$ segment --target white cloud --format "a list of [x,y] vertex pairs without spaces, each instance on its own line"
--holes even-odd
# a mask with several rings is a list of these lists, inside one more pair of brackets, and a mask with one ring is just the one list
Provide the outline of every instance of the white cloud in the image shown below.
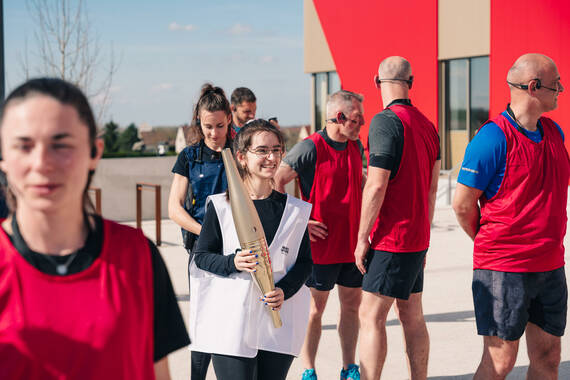
[[236,23],[228,30],[230,34],[235,35],[241,35],[250,33],[252,30],[251,26],[238,23]]
[[173,22],[169,24],[169,30],[173,31],[177,31],[181,30],[186,31],[193,31],[197,29],[198,29],[198,27],[194,25],[190,24],[185,25],[181,25],[176,22]]

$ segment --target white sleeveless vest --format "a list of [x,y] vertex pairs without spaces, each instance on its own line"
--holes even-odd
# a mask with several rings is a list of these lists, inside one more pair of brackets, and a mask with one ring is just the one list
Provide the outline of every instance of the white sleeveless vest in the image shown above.
[[[307,327],[310,303],[309,289],[304,284],[297,293],[283,303],[280,313],[284,325],[280,328],[274,328],[268,309],[259,300],[261,293],[248,272],[237,272],[225,278],[200,269],[192,262],[190,272],[190,303],[189,326],[191,341],[190,349],[203,352],[246,357],[255,357],[258,349],[298,356],[302,345]],[[311,209],[311,204],[287,195],[287,202],[277,231],[269,248],[275,283],[279,281],[295,263],[302,238],[306,229]],[[223,255],[233,254],[240,246],[234,224],[230,205],[225,193],[209,196],[207,202],[212,201],[219,220],[223,241]]]

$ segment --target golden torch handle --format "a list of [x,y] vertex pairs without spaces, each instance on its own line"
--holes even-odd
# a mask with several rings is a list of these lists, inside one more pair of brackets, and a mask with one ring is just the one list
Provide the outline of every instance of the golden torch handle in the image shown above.
[[[275,289],[268,247],[266,241],[264,231],[259,216],[240,176],[234,159],[230,150],[227,148],[222,151],[222,155],[227,179],[230,202],[233,218],[241,248],[244,250],[251,250],[258,255],[259,261],[256,272],[252,273],[254,281],[258,286],[262,295]],[[269,309],[274,326],[278,328],[282,326],[282,322],[278,311]]]
[[[256,268],[256,272],[252,272],[251,274],[255,282],[263,295],[266,293],[275,289],[271,265],[269,253],[265,239],[265,238],[253,242],[242,244],[242,249],[249,250],[258,255],[259,263]],[[269,310],[270,312],[274,327],[279,328],[283,325],[278,310]]]

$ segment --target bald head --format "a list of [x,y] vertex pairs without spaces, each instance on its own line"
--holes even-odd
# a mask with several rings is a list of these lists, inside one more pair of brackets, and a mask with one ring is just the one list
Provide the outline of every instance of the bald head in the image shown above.
[[557,70],[556,66],[553,60],[545,55],[534,53],[528,53],[530,54],[525,54],[518,58],[508,72],[507,81],[516,84],[525,84],[536,78],[543,79],[547,77]]
[[411,67],[410,63],[404,58],[399,56],[392,56],[385,59],[381,62],[379,66],[378,71],[379,78],[393,78],[397,79],[408,80],[412,74]]
[[525,116],[531,115],[530,120],[528,123],[530,129],[535,128],[536,120],[543,113],[556,109],[558,96],[564,90],[557,67],[552,59],[542,54],[530,53],[532,54],[525,54],[518,58],[509,70],[507,77],[507,81],[510,88],[510,98],[511,108],[523,124]]

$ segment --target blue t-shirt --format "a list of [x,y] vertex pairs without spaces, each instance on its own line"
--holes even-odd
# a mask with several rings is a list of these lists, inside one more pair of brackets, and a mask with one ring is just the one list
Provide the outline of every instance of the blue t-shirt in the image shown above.
[[[467,147],[464,158],[458,177],[458,182],[466,186],[478,189],[483,191],[486,198],[490,199],[496,195],[501,185],[505,171],[506,163],[506,138],[504,133],[497,124],[490,122],[481,128]],[[537,143],[541,142],[542,138],[539,128],[533,132],[525,130],[525,133],[528,138]],[[517,129],[517,124],[505,110],[502,114],[509,122],[514,129]],[[563,139],[564,141],[564,135],[560,127],[555,123]]]

